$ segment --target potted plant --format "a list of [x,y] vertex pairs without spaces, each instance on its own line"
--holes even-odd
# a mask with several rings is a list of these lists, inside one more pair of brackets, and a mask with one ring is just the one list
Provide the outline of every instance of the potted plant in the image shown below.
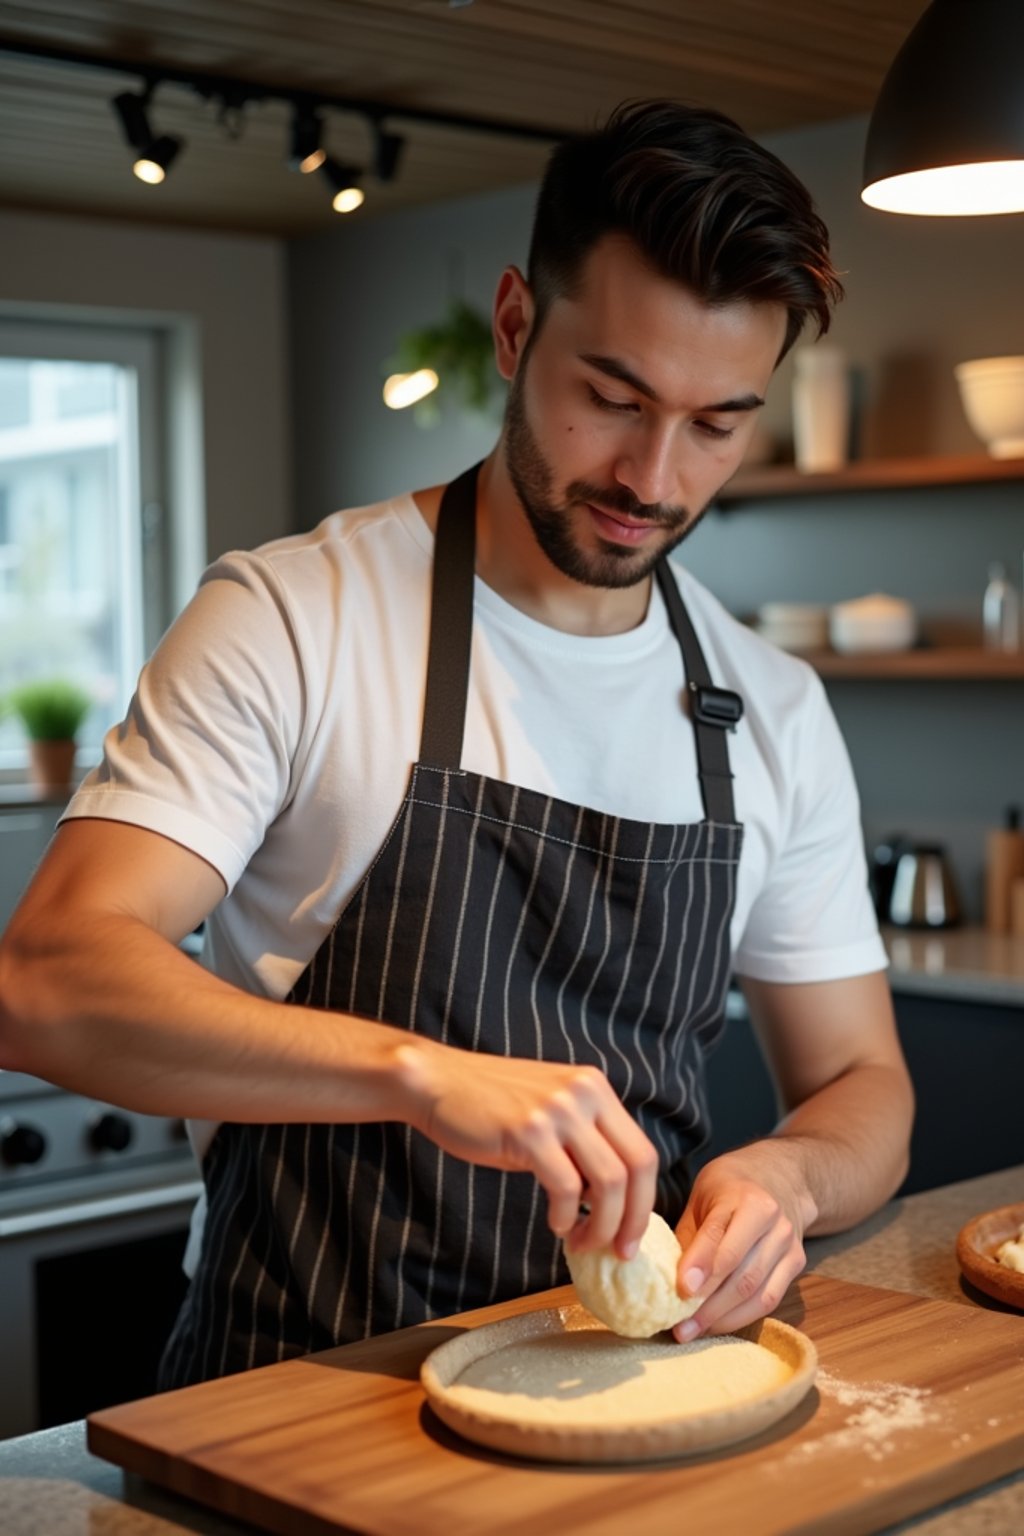
[[400,338],[396,355],[386,366],[386,371],[410,374],[429,367],[438,375],[438,386],[433,393],[416,402],[412,409],[414,417],[420,425],[432,425],[440,419],[440,406],[444,399],[451,399],[470,411],[487,412],[504,386],[495,366],[491,327],[486,317],[462,300],[452,300],[442,320],[408,332]]
[[76,749],[77,733],[92,704],[91,696],[67,678],[36,679],[12,690],[5,701],[7,710],[19,718],[30,741],[30,769],[32,780],[41,791],[66,793],[70,788]]

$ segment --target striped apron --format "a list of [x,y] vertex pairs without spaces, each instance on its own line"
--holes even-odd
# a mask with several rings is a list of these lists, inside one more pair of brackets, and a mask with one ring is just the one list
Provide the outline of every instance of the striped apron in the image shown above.
[[[694,721],[705,820],[685,826],[629,821],[461,769],[472,625],[477,465],[449,486],[441,504],[435,547],[430,640],[421,750],[403,803],[381,850],[286,1001],[383,1020],[464,1050],[597,1066],[659,1151],[657,1210],[674,1225],[690,1188],[685,1160],[708,1136],[702,1057],[722,1029],[730,965],[730,927],[742,831],[735,818],[725,730],[743,711],[739,696],[713,687],[674,579],[663,563],[656,573],[681,650],[686,681],[678,700]],[[546,1224],[546,1196],[534,1176],[469,1165],[402,1123],[259,1125],[224,1123],[203,1161],[208,1207],[197,1270],[164,1355],[160,1386],[169,1388],[273,1362],[562,1283],[568,1279],[560,1243]]]

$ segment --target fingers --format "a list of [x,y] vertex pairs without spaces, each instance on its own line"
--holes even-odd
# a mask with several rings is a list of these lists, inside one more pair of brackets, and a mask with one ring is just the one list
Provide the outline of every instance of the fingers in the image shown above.
[[659,1159],[654,1145],[636,1123],[624,1111],[609,1123],[602,1118],[599,1122],[599,1127],[625,1164],[629,1174],[624,1194],[621,1222],[613,1239],[620,1257],[627,1259],[633,1256],[646,1230],[656,1200]]
[[553,1133],[549,1132],[535,1148],[534,1173],[548,1197],[548,1225],[557,1236],[566,1238],[578,1222],[580,1204],[584,1189],[583,1179],[577,1167]]
[[605,1078],[588,1073],[571,1106],[563,1101],[564,1120],[560,1128],[565,1149],[577,1169],[589,1211],[572,1232],[571,1245],[577,1252],[614,1246],[622,1259],[632,1258],[647,1227],[656,1194],[658,1155],[653,1145],[617,1099]]
[[[720,1314],[713,1309],[710,1318],[703,1318],[703,1307],[692,1319],[703,1333],[734,1333],[774,1311],[803,1267],[803,1257],[799,1262],[791,1252],[786,1253],[760,1284],[751,1277],[751,1295],[747,1301],[741,1301]],[[727,1293],[724,1287],[715,1299],[722,1299]]]
[[728,1194],[713,1203],[696,1228],[689,1210],[678,1232],[683,1248],[679,1269],[681,1294],[701,1294],[705,1301],[695,1316],[673,1330],[682,1342],[701,1333],[722,1333],[741,1327],[775,1310],[789,1284],[804,1267],[805,1257],[799,1233],[773,1196],[754,1185],[731,1186]]
[[595,1125],[582,1125],[574,1130],[567,1142],[566,1149],[577,1167],[584,1186],[584,1196],[590,1211],[573,1230],[571,1245],[576,1252],[611,1246],[622,1225],[629,1174],[626,1164]]

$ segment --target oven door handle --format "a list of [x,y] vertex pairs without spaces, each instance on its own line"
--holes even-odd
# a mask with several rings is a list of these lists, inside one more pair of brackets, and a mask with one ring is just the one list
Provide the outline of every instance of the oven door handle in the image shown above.
[[107,1197],[77,1201],[65,1205],[11,1215],[0,1219],[0,1241],[49,1230],[75,1227],[132,1214],[152,1212],[198,1199],[203,1187],[202,1180],[190,1180],[181,1183],[111,1195]]

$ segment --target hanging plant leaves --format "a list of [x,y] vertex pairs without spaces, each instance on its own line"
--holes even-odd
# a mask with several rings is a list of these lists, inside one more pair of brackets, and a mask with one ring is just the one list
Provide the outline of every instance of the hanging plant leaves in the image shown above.
[[443,320],[411,331],[400,338],[396,355],[387,366],[387,372],[411,373],[424,368],[432,368],[440,378],[438,388],[411,408],[420,424],[432,424],[439,420],[444,399],[453,399],[471,411],[486,412],[503,382],[495,367],[490,324],[482,314],[460,299],[451,303]]

